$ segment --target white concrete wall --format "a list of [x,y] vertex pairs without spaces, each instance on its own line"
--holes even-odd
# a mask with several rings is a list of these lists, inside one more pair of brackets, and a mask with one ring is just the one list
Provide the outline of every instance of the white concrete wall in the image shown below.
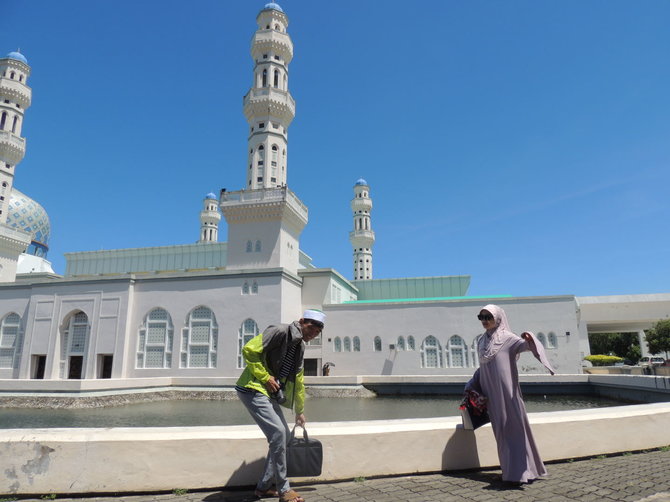
[[[496,303],[505,309],[512,328],[518,335],[524,331],[547,334],[553,331],[557,336],[557,349],[547,349],[547,355],[558,373],[577,373],[581,372],[580,337],[574,297],[558,297],[463,300],[348,304],[342,305],[328,305],[324,307],[328,320],[324,343],[324,358],[336,364],[330,375],[403,375],[472,374],[477,363],[470,356],[466,367],[449,367],[446,349],[449,339],[453,335],[459,335],[471,349],[475,339],[482,332],[481,323],[475,318],[483,304]],[[441,368],[421,368],[421,345],[424,339],[431,335],[437,338],[442,348],[443,364]],[[361,341],[361,352],[334,352],[334,340],[336,336],[358,336]],[[545,373],[544,367],[529,354],[523,354],[519,361],[519,370],[523,373]],[[409,335],[414,337],[416,344],[415,351],[397,350],[397,338],[402,335],[406,340]],[[382,341],[382,352],[373,352],[373,338],[378,335]],[[390,349],[391,344],[396,345],[396,349]]]
[[[209,488],[225,486],[253,485],[259,475],[268,444],[256,426],[231,426],[229,427],[5,430],[1,442],[3,454],[0,458],[0,494],[87,493]],[[460,417],[359,422],[313,423],[308,425],[309,435],[322,441],[324,452],[323,472],[319,480],[348,479],[359,476],[393,475],[494,466],[498,464],[495,442],[490,424],[473,432],[460,429]],[[670,444],[670,403],[660,403],[622,407],[530,414],[529,418],[542,458],[546,461],[658,447]]]

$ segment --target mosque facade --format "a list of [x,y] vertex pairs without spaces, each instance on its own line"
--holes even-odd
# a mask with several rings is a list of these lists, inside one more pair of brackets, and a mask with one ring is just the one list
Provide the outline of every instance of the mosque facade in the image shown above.
[[[351,242],[353,273],[349,280],[332,268],[317,268],[300,247],[300,235],[308,220],[308,208],[288,186],[288,130],[295,115],[295,101],[289,90],[289,70],[294,48],[287,30],[289,19],[277,3],[268,3],[257,16],[258,27],[252,39],[253,83],[242,103],[249,130],[245,190],[206,194],[200,214],[200,238],[194,244],[67,253],[65,276],[55,275],[46,261],[50,229],[48,216],[39,204],[13,188],[14,169],[25,152],[25,139],[19,133],[30,98],[28,60],[20,53],[11,53],[0,61],[0,80],[2,124],[0,131],[0,179],[2,186],[0,229],[0,263],[3,267],[0,288],[0,379],[128,379],[154,377],[235,377],[243,370],[242,346],[269,324],[293,322],[307,308],[323,309],[328,319],[322,336],[308,344],[305,355],[306,375],[321,375],[325,365],[332,368],[331,375],[469,375],[479,366],[474,341],[481,331],[476,315],[484,303],[497,303],[506,309],[515,329],[534,331],[547,349],[548,356],[558,373],[580,373],[582,357],[588,353],[587,329],[575,296],[468,298],[469,276],[373,279],[372,252],[375,236],[372,226],[372,187],[362,178],[353,184]],[[544,372],[531,357],[522,356],[520,370],[525,373]],[[227,222],[227,242],[218,242],[218,227],[222,216]]]

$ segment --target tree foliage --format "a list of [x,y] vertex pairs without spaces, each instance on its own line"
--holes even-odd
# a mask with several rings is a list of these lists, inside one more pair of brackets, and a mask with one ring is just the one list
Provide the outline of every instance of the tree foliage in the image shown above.
[[653,328],[646,333],[645,337],[651,354],[665,353],[666,357],[670,351],[670,319],[658,321]]
[[606,354],[615,355],[622,358],[631,360],[633,362],[637,362],[641,355],[639,340],[637,333],[594,333],[589,335],[589,340],[590,350],[592,354]]

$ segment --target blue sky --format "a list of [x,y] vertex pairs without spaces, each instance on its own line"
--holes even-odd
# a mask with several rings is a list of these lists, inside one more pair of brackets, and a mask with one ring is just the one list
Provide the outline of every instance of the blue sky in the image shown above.
[[[373,199],[374,278],[470,274],[470,295],[595,295],[669,292],[670,288],[670,202],[670,107],[669,90],[670,1],[440,1],[402,2],[285,0],[279,2],[289,17],[295,53],[288,84],[298,109],[289,133],[288,185],[308,205],[311,216],[300,243],[318,267],[331,267],[351,278],[350,211],[353,184],[361,176],[369,182]],[[242,111],[242,97],[251,86],[253,65],[248,49],[264,0],[132,1],[128,0],[2,0],[0,23],[0,54],[20,48],[32,67],[33,103],[23,124],[28,153],[17,169],[15,186],[43,204],[53,222],[49,257],[58,273],[65,272],[64,252],[191,243],[197,240],[202,199],[209,191],[241,189],[245,182],[247,127]]]

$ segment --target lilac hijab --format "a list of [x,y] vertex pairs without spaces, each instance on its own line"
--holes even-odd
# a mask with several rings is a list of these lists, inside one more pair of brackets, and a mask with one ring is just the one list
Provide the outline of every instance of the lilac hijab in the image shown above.
[[[505,311],[501,308],[492,304],[484,306],[481,310],[489,311],[494,317],[496,327],[493,331],[488,330],[482,335],[478,344],[478,355],[481,364],[485,364],[493,359],[510,337],[518,338],[518,336],[511,331]],[[532,332],[528,332],[534,342],[533,344],[528,343],[528,347],[536,358],[547,368],[553,376],[554,370],[547,357],[543,346]]]

